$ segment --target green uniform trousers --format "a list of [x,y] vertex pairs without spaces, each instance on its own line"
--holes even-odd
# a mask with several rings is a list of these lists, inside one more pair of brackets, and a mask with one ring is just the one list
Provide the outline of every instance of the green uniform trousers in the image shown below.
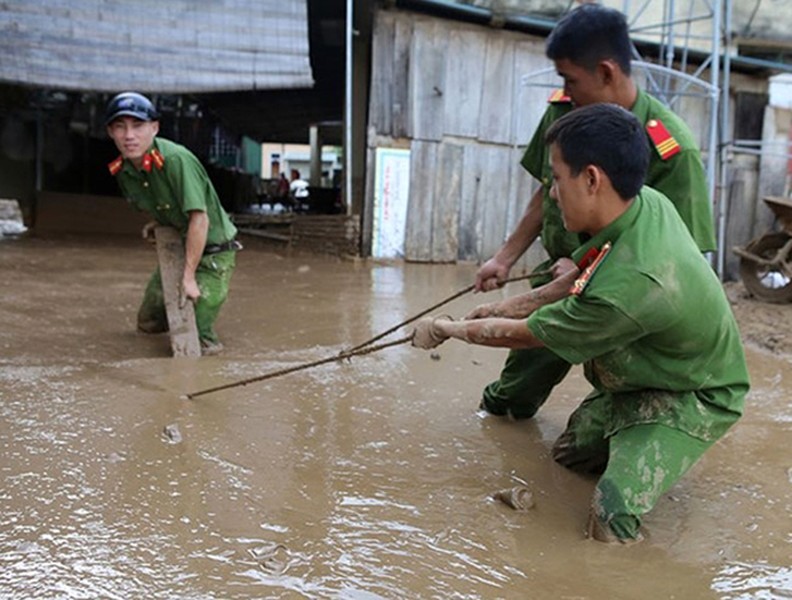
[[549,396],[553,388],[561,382],[571,368],[570,364],[546,348],[535,348],[510,351],[499,379],[485,386],[480,407],[493,415],[509,415],[516,419],[532,418]]
[[591,515],[607,533],[621,541],[641,540],[640,525],[642,516],[653,508],[661,496],[679,480],[714,442],[701,440],[671,427],[655,423],[632,425],[606,437],[610,408],[610,395],[594,391],[570,416],[567,427],[553,447],[553,458],[561,464],[575,471],[586,473],[602,473],[596,487],[591,506]]
[[[236,252],[232,250],[203,256],[196,271],[196,279],[201,295],[195,305],[196,323],[200,342],[217,343],[219,339],[213,328],[220,310],[228,295],[230,282],[235,266]],[[158,267],[149,279],[137,317],[138,328],[142,331],[152,333],[168,331],[168,325],[160,271]]]

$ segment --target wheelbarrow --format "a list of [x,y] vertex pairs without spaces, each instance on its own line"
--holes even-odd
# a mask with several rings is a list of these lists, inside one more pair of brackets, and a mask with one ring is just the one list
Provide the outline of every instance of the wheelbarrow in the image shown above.
[[740,257],[739,272],[744,285],[748,292],[762,300],[774,303],[783,303],[792,301],[792,198],[782,197],[765,197],[763,200],[772,211],[781,227],[782,231],[770,231],[753,240],[743,247],[734,247],[732,251]]

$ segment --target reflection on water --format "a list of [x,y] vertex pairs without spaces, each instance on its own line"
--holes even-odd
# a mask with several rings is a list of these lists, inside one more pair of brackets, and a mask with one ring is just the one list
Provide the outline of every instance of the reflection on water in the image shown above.
[[[16,281],[14,302],[0,303],[0,345],[8,351],[0,359],[0,595],[4,598],[406,598],[764,598],[792,597],[789,456],[781,451],[789,439],[788,364],[751,355],[754,389],[745,420],[673,489],[647,519],[650,540],[627,551],[584,540],[583,529],[594,482],[553,464],[549,447],[588,386],[577,368],[534,421],[515,423],[478,414],[480,389],[499,371],[504,352],[455,344],[441,346],[439,360],[405,346],[186,401],[183,394],[329,356],[367,338],[467,286],[472,280],[472,267],[364,265],[311,257],[279,258],[252,248],[243,253],[230,304],[218,324],[228,352],[208,359],[175,361],[162,354],[168,340],[131,334],[138,289],[126,280],[145,281],[152,257],[136,247],[125,248],[129,269],[119,274],[113,254],[78,244],[57,251],[32,241],[24,253],[0,257],[24,267]],[[492,499],[493,492],[519,484],[529,487],[537,506],[529,511],[517,512]],[[21,314],[59,314],[39,333],[36,319],[18,324]],[[470,296],[443,309],[458,316],[482,298]],[[92,301],[94,288],[107,289],[107,297]],[[36,263],[54,271],[36,278]],[[77,273],[67,268],[75,260],[86,267]]]
[[765,564],[732,563],[725,566],[715,578],[712,587],[724,597],[737,600],[745,600],[761,598],[792,598],[792,567],[788,566],[781,567]]

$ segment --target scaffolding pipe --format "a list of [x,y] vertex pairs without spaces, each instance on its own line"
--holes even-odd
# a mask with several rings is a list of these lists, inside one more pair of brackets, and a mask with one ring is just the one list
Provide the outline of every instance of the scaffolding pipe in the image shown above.
[[720,154],[720,178],[717,222],[718,242],[717,271],[722,281],[725,276],[725,262],[726,224],[728,216],[728,168],[730,161],[729,150],[731,146],[730,123],[731,119],[730,112],[730,81],[731,59],[732,7],[732,0],[724,0],[725,10],[723,27],[725,43],[725,50],[723,54],[723,82],[722,101],[720,113],[720,133],[721,137]]
[[[720,69],[721,39],[722,17],[721,12],[722,4],[721,0],[717,0],[713,5],[712,44],[710,71],[711,93],[712,104],[710,118],[710,125],[707,155],[707,180],[710,204],[713,216],[715,213],[716,187],[720,147],[719,142],[718,127],[720,111]],[[721,279],[723,278],[723,259],[724,253],[723,238],[718,237],[716,241],[716,271]],[[725,0],[728,4],[731,0]]]

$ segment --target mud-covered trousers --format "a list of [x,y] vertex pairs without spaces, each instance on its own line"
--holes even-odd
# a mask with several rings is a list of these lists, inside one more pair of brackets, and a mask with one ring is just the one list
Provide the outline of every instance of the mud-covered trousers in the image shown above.
[[604,541],[628,541],[641,539],[640,527],[642,516],[653,508],[661,496],[681,478],[714,442],[701,440],[669,426],[653,423],[631,425],[608,436],[611,398],[608,394],[593,392],[570,416],[567,427],[553,447],[553,456],[556,461],[569,468],[582,473],[602,473],[595,489],[591,507],[591,517],[606,537],[594,536]]
[[[196,271],[196,279],[201,295],[195,305],[196,325],[201,342],[215,343],[219,341],[213,326],[228,295],[230,281],[235,267],[236,251],[229,250],[222,252],[203,256]],[[158,267],[149,279],[138,314],[137,320],[138,330],[151,333],[168,331],[168,325],[160,271]]]
[[570,364],[545,347],[541,348],[510,350],[499,379],[486,386],[482,394],[481,408],[495,415],[509,415],[516,419],[532,418],[549,396],[553,388],[562,381],[571,368]]

